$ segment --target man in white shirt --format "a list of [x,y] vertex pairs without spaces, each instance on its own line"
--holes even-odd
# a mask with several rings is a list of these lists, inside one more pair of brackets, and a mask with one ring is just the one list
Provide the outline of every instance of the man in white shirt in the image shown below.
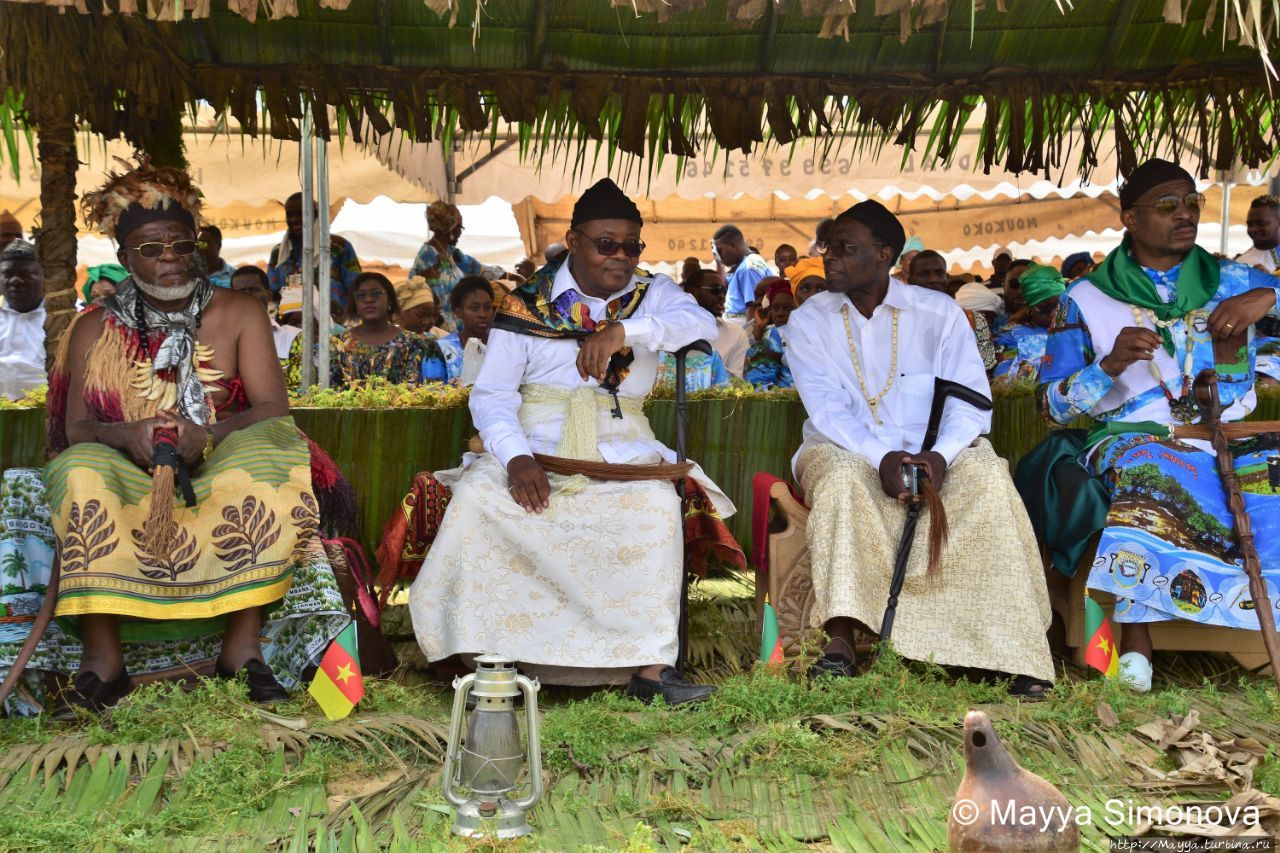
[[[647,701],[659,695],[671,705],[705,698],[714,688],[692,684],[675,670],[683,557],[681,504],[668,476],[656,472],[642,479],[618,480],[618,465],[645,468],[675,462],[675,454],[655,438],[641,407],[654,382],[661,352],[674,352],[694,341],[716,338],[715,320],[668,277],[637,275],[642,221],[638,208],[607,178],[589,189],[575,205],[565,261],[550,263],[507,297],[490,333],[487,354],[470,396],[470,410],[486,452],[466,455],[462,469],[435,474],[453,493],[442,523],[409,595],[416,636],[429,661],[487,651],[512,657],[544,679],[566,683],[607,683],[629,677],[628,695]],[[723,515],[734,507],[694,466],[688,482],[702,486]]]
[[727,290],[722,275],[714,270],[700,270],[688,276],[684,283],[684,289],[696,300],[698,304],[715,318],[719,334],[713,342],[713,347],[720,356],[728,373],[733,377],[742,378],[750,343],[747,333],[741,326],[723,320]]
[[[1014,691],[1035,697],[1044,692],[1054,674],[1045,634],[1051,621],[1048,597],[1033,530],[1004,464],[980,435],[989,429],[991,416],[954,399],[946,406],[934,448],[921,450],[937,378],[948,379],[989,396],[990,390],[974,336],[962,310],[944,294],[903,284],[889,275],[906,237],[894,215],[876,201],[865,201],[844,212],[826,235],[824,258],[828,291],[812,296],[792,314],[785,331],[789,363],[808,415],[803,444],[792,462],[811,509],[807,531],[815,596],[812,625],[825,628],[830,641],[816,669],[839,676],[853,674],[855,626],[879,634],[905,511],[904,465],[921,466],[945,508],[950,538],[921,534],[913,545],[891,640],[904,657],[1016,676]],[[930,557],[930,539],[943,545],[936,563]],[[927,509],[918,530],[929,530],[931,512]]]
[[1253,244],[1251,248],[1237,257],[1238,261],[1252,267],[1275,274],[1280,266],[1280,199],[1271,195],[1263,195],[1252,200],[1246,219],[1247,232]]
[[14,239],[0,253],[0,291],[5,299],[0,311],[0,395],[15,400],[47,382],[45,341],[44,272],[36,258],[33,245],[23,239]]

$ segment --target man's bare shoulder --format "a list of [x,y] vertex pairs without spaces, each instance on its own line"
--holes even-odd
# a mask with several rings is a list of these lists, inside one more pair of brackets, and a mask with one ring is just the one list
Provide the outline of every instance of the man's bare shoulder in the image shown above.
[[215,324],[220,328],[250,329],[260,326],[265,328],[269,325],[266,313],[258,299],[246,293],[223,288],[216,288],[209,303],[206,307],[202,321]]
[[89,343],[96,339],[101,333],[104,327],[107,312],[99,307],[94,307],[80,313],[73,318],[69,333],[73,343]]

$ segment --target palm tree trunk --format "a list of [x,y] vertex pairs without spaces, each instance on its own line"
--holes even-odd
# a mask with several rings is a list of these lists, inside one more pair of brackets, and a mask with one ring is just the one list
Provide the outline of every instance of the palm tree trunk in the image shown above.
[[45,273],[46,339],[46,366],[51,369],[60,337],[69,325],[75,314],[77,249],[76,232],[76,171],[78,164],[76,149],[74,115],[69,114],[41,118],[39,125],[38,155],[41,165],[41,225],[36,234],[36,253]]

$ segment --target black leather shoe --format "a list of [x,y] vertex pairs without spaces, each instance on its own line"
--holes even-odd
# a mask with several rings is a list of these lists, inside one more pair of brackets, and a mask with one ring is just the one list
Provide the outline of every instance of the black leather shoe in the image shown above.
[[851,677],[855,675],[854,662],[848,657],[839,653],[826,653],[814,662],[809,669],[809,675],[812,680],[821,676],[842,677]]
[[659,680],[648,679],[633,675],[626,691],[627,697],[636,698],[649,705],[656,696],[662,696],[667,704],[671,706],[702,701],[718,689],[712,685],[696,685],[686,679],[673,667],[668,666],[661,671]]
[[69,684],[60,692],[54,712],[55,718],[64,719],[75,717],[79,711],[87,711],[96,714],[116,704],[130,692],[132,685],[128,671],[122,668],[120,674],[110,681],[105,682],[94,672],[85,670],[77,673]]
[[225,667],[220,658],[215,664],[215,674],[216,678],[232,680],[238,677],[241,672],[245,673],[249,699],[258,704],[273,704],[289,700],[289,694],[277,681],[269,667],[262,660],[250,659],[239,672],[234,672]]

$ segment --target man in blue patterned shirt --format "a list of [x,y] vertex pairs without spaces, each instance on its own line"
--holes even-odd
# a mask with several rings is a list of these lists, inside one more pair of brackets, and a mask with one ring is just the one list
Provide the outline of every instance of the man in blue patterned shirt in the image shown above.
[[[1195,244],[1203,198],[1190,174],[1172,162],[1154,159],[1135,169],[1120,194],[1124,241],[1097,269],[1072,284],[1062,296],[1047,345],[1038,392],[1043,413],[1059,424],[1084,415],[1095,421],[1081,462],[1102,481],[1112,500],[1087,585],[1117,596],[1115,619],[1122,625],[1120,679],[1138,691],[1150,689],[1152,643],[1147,623],[1175,619],[1257,630],[1258,623],[1214,456],[1207,442],[1173,438],[1172,428],[1202,419],[1191,390],[1194,376],[1209,367],[1217,370],[1225,421],[1242,420],[1255,406],[1253,325],[1277,309],[1276,279],[1233,261],[1216,259]],[[1267,484],[1267,459],[1280,449],[1280,434],[1241,441],[1232,449],[1265,574],[1273,585],[1280,580],[1280,536],[1280,499]]]
[[[287,199],[284,206],[287,229],[280,245],[272,249],[267,272],[272,291],[278,294],[289,282],[289,277],[302,274],[301,254],[302,250],[302,193],[295,193]],[[332,313],[339,318],[344,314],[347,292],[362,271],[355,250],[348,241],[337,235],[331,235],[329,252],[331,264],[330,271]],[[318,215],[327,215],[327,211],[318,211]]]
[[737,318],[741,323],[745,315],[747,303],[752,300],[757,283],[773,274],[764,259],[747,246],[743,233],[737,226],[727,224],[719,228],[714,234],[713,243],[717,256],[726,269],[727,303],[725,317],[731,319]]

